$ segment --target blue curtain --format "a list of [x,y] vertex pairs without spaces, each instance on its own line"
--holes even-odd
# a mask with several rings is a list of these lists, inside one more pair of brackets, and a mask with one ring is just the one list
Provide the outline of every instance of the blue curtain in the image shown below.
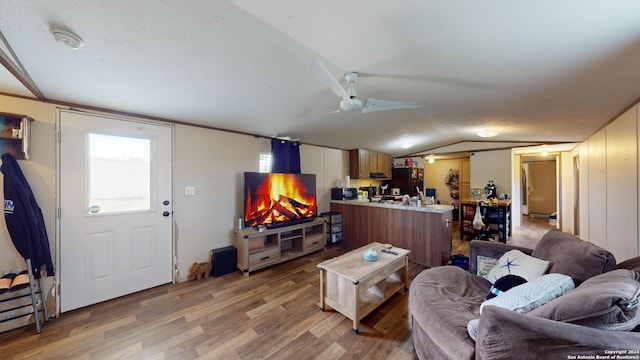
[[300,144],[296,142],[292,142],[287,140],[276,139],[274,138],[271,142],[272,164],[271,172],[278,173],[294,173],[298,174],[301,172],[300,167]]

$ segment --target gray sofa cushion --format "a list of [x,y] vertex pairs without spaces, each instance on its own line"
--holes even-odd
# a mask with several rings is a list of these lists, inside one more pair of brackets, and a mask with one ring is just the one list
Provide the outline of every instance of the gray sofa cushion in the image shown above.
[[[423,354],[422,358],[431,358],[438,354],[445,354],[452,359],[473,359],[475,352],[475,343],[468,334],[467,325],[470,320],[480,316],[479,311],[480,305],[485,299],[491,284],[485,279],[470,274],[458,266],[440,266],[423,271],[415,277],[410,286],[409,306],[412,315],[415,329],[424,329],[424,333],[419,334],[425,338],[418,343],[414,337],[414,346],[418,355]],[[429,346],[422,352],[421,346]]]
[[605,330],[631,330],[640,324],[640,281],[640,273],[624,269],[619,269],[589,278],[575,289],[556,299],[530,312],[529,315],[560,321],[573,323]]
[[577,284],[591,277],[614,269],[616,264],[613,254],[593,244],[589,243],[569,234],[553,229],[546,233],[539,242],[531,255],[537,258],[550,261],[548,273],[559,273],[571,276]]

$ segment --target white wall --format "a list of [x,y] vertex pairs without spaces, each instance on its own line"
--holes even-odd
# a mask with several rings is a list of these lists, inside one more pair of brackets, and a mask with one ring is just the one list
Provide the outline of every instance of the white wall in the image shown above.
[[559,161],[557,174],[559,181],[558,197],[559,201],[558,207],[559,211],[558,225],[562,231],[573,235],[574,224],[573,213],[574,205],[573,196],[574,192],[573,171],[573,158],[572,153],[568,151],[564,151],[557,157],[557,161]]
[[[194,262],[207,260],[210,249],[231,245],[238,215],[242,213],[243,197],[241,189],[243,185],[243,172],[248,171],[258,171],[258,157],[260,152],[270,152],[270,140],[257,137],[176,124],[174,136],[174,214],[176,249],[180,279],[186,278],[189,266]],[[56,157],[55,137],[56,105],[0,95],[0,112],[29,115],[36,120],[32,124],[31,161],[18,161],[32,188],[43,213],[52,251],[54,258],[56,247],[55,211],[56,205]],[[317,174],[319,212],[329,211],[330,189],[337,179],[348,175],[348,152],[314,146],[301,145],[301,163],[303,172]],[[9,237],[4,220],[0,220],[0,269],[25,269],[24,262],[15,249]],[[195,186],[196,196],[184,196],[184,186]],[[47,288],[51,288],[53,279],[47,277]]]
[[484,151],[475,151],[470,157],[470,184],[471,188],[484,188],[487,184],[489,180],[493,180],[497,188],[498,195],[501,193],[512,195],[511,180],[511,149],[506,150]]
[[[27,115],[35,119],[31,128],[31,160],[18,160],[18,164],[26,177],[42,212],[50,244],[51,255],[55,262],[56,253],[55,242],[56,185],[55,176],[55,119],[56,109],[54,105],[41,103],[28,100],[0,95],[0,112]],[[0,216],[0,270],[18,272],[26,269],[26,264],[13,245],[7,230],[4,216]],[[53,294],[54,277],[44,277],[45,290],[50,294],[47,299],[47,308],[54,314],[56,299]],[[27,316],[14,321],[0,324],[0,331],[6,330],[18,323],[27,321]],[[0,191],[4,199],[3,186],[0,185]],[[4,184],[1,174],[0,172],[0,184]]]
[[580,185],[579,212],[580,238],[587,240],[612,252],[618,262],[640,255],[640,240],[638,236],[639,215],[638,210],[638,197],[640,193],[638,179],[638,121],[638,106],[637,104],[605,127],[587,139],[572,154],[579,157],[580,167]]

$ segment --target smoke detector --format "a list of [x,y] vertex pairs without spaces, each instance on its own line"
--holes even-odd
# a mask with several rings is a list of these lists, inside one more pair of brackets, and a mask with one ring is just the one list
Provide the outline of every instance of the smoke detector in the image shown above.
[[50,30],[55,39],[55,40],[68,46],[74,49],[78,49],[84,45],[82,38],[76,34],[72,32],[65,30],[54,28]]

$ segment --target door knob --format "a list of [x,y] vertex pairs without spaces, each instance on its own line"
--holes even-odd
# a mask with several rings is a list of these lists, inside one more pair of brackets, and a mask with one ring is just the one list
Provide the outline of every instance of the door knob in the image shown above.
[[164,200],[163,202],[163,206],[164,204],[165,206],[170,204],[169,200]]
[[165,217],[167,217],[171,214],[170,213],[169,211],[165,211],[161,214]]

